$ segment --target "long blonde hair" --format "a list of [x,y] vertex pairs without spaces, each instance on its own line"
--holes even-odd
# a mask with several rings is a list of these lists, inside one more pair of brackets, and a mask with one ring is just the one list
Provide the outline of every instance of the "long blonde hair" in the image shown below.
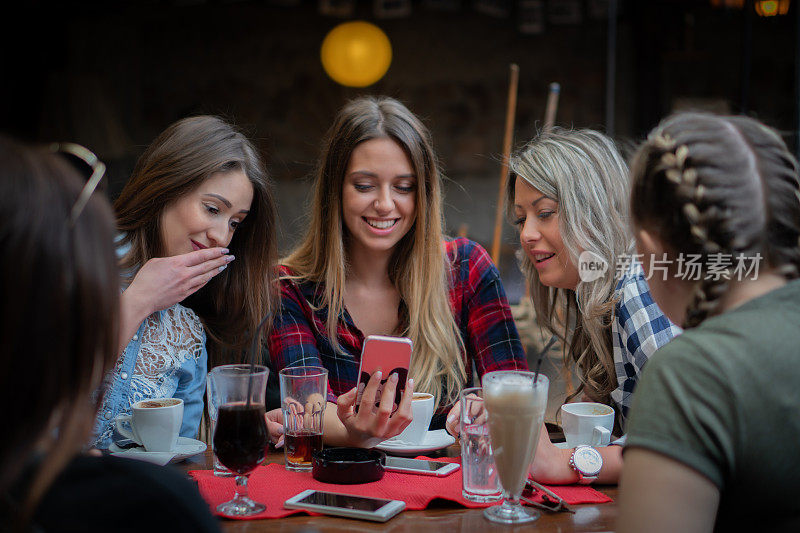
[[[548,132],[542,132],[510,159],[512,174],[507,191],[508,206],[514,205],[515,183],[518,178],[557,202],[560,235],[572,262],[577,265],[581,251],[589,251],[604,259],[612,275],[621,255],[631,252],[633,242],[628,223],[628,183],[627,166],[610,138],[596,131],[555,128]],[[527,254],[519,253],[520,265],[530,285],[531,296],[539,323],[561,339],[564,346],[564,362],[566,366],[575,365],[581,384],[570,399],[585,391],[593,400],[611,404],[610,393],[618,386],[613,357],[610,324],[614,303],[615,277],[607,274],[592,282],[579,281],[575,290],[554,288],[543,285]]]
[[347,231],[342,221],[342,187],[349,159],[356,146],[365,141],[377,138],[391,138],[405,151],[417,176],[416,199],[416,219],[412,228],[397,244],[389,264],[389,277],[401,295],[401,333],[411,339],[414,347],[410,372],[415,381],[415,390],[429,392],[436,397],[437,404],[442,400],[453,403],[467,378],[462,356],[464,346],[449,301],[449,269],[443,247],[441,177],[429,131],[403,104],[389,97],[361,97],[350,102],[341,109],[327,134],[317,168],[308,229],[300,245],[281,263],[294,272],[291,278],[324,284],[323,305],[328,307],[326,329],[335,350],[341,350],[336,335],[338,321],[344,309],[343,294],[347,271]]

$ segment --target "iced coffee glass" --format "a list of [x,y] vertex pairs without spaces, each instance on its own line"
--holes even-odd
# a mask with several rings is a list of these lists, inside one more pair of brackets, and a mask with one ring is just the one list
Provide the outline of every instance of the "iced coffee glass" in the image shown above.
[[489,430],[495,463],[502,488],[504,500],[502,504],[488,508],[484,512],[485,517],[491,521],[510,524],[529,522],[538,519],[539,513],[520,504],[520,496],[526,482],[537,444],[546,406],[549,381],[545,375],[522,371],[499,371],[485,374],[482,381],[485,405],[488,413]]

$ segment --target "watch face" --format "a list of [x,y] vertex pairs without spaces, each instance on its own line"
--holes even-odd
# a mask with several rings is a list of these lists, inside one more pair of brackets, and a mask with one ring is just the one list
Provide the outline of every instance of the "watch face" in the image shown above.
[[586,476],[593,476],[600,472],[602,465],[602,458],[596,449],[589,447],[583,447],[578,449],[574,452],[573,461],[576,467]]

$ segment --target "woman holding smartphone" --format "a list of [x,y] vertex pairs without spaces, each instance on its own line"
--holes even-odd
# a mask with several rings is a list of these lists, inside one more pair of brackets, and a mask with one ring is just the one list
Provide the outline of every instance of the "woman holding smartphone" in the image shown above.
[[[447,240],[443,239],[441,177],[428,130],[405,106],[391,98],[362,97],[348,103],[339,113],[327,135],[317,170],[309,227],[299,246],[281,262],[281,309],[268,340],[273,368],[302,365],[321,365],[329,370],[328,408],[325,413],[325,439],[329,444],[372,446],[399,433],[411,420],[411,397],[414,390],[432,393],[439,408],[432,427],[443,425],[444,415],[453,408],[461,388],[488,371],[526,368],[526,362],[497,270],[482,247],[465,239]],[[363,392],[364,398],[373,398],[381,380],[385,381],[379,409],[355,409],[360,355],[365,337],[372,334],[410,337],[413,347],[409,376],[399,408],[392,414],[398,376],[373,374]]]
[[272,287],[277,256],[274,233],[275,213],[272,189],[260,158],[246,137],[218,117],[200,116],[177,121],[156,138],[139,159],[133,174],[115,203],[123,292],[121,297],[120,356],[112,373],[107,376],[108,386],[97,418],[95,447],[106,448],[111,443],[116,415],[130,412],[130,406],[141,399],[175,397],[185,401],[181,436],[193,438],[197,434],[202,413],[209,352],[212,366],[237,360],[248,345],[263,316],[273,310],[276,296]]
[[[580,387],[567,401],[579,395],[587,401],[603,403],[614,408],[616,415],[616,433],[624,432],[627,414],[640,371],[655,350],[669,341],[681,331],[665,317],[650,294],[643,269],[634,256],[633,239],[628,224],[628,169],[612,140],[598,131],[555,129],[539,135],[510,159],[512,173],[507,192],[508,203],[515,225],[519,228],[521,267],[528,280],[538,322],[563,341],[565,365],[580,378]],[[550,442],[547,431],[542,430],[531,471],[534,478],[544,483],[617,482],[622,464],[621,445],[587,450],[602,467],[597,473],[582,470],[574,460],[574,449],[560,449]],[[600,276],[582,276],[578,268],[579,258],[607,265],[607,270]]]

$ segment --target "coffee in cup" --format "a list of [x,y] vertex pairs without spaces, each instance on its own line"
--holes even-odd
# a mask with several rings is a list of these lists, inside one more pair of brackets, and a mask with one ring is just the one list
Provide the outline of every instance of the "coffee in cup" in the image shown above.
[[180,399],[172,398],[164,398],[166,399],[146,400],[140,401],[137,405],[141,408],[154,408],[167,407],[177,405],[182,402]]
[[412,397],[411,407],[413,419],[409,425],[398,435],[389,440],[393,442],[397,442],[414,445],[420,445],[424,440],[428,431],[434,410],[434,396],[428,393],[415,392]]
[[118,415],[115,420],[117,432],[143,446],[149,452],[170,452],[175,450],[182,422],[184,401],[178,398],[142,400],[132,405],[131,415]]
[[562,426],[568,447],[572,448],[580,445],[599,446],[609,445],[614,423],[614,410],[609,406],[604,404],[591,402],[566,403],[561,407],[562,413]]

